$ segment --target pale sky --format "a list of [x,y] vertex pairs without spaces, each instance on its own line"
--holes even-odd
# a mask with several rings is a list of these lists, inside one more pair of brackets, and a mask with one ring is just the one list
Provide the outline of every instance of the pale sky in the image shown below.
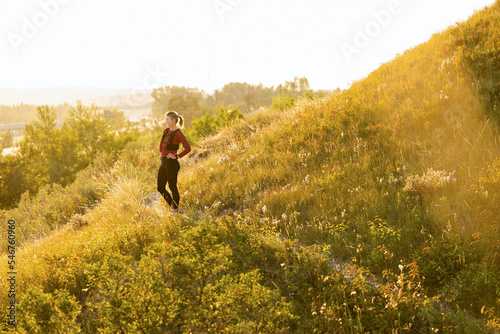
[[110,87],[136,89],[171,85],[197,87],[210,93],[230,82],[244,82],[272,86],[305,76],[313,89],[347,88],[353,81],[363,78],[381,64],[394,58],[396,54],[428,40],[432,34],[469,17],[474,11],[493,4],[494,0],[244,0],[28,0],[20,1],[0,0],[0,87]]

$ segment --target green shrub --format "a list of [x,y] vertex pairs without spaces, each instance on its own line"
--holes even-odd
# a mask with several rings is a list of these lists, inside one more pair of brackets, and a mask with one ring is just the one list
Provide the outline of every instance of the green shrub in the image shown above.
[[65,290],[57,290],[53,293],[45,293],[38,287],[32,285],[21,297],[19,301],[18,312],[18,325],[21,333],[35,333],[48,334],[52,333],[56,334],[65,333],[80,333],[80,327],[77,321],[77,317],[80,313],[81,309],[74,296],[72,296]]

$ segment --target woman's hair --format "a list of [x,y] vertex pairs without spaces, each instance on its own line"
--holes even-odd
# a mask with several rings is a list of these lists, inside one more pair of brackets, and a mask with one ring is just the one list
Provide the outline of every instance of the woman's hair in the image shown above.
[[168,116],[175,120],[176,124],[178,124],[178,127],[182,129],[184,125],[184,121],[183,117],[176,112],[177,111],[170,110],[165,113],[165,116]]

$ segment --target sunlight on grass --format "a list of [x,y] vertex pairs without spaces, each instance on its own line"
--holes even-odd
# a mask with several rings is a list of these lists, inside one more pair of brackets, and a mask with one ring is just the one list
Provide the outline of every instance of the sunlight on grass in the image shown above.
[[[60,217],[32,223],[44,233],[19,249],[19,285],[38,287],[22,294],[27,313],[36,314],[29,300],[50,299],[55,311],[62,300],[70,306],[65,314],[72,327],[78,320],[83,332],[131,330],[203,332],[328,332],[334,327],[340,332],[494,332],[500,329],[499,259],[500,143],[497,86],[491,83],[499,76],[498,62],[477,63],[475,57],[484,60],[497,57],[481,45],[493,45],[499,38],[498,20],[500,2],[443,32],[385,64],[344,92],[319,99],[302,98],[289,110],[259,110],[200,143],[181,163],[179,186],[184,214],[172,219],[164,200],[153,194],[158,163],[155,137],[131,144],[117,163],[94,178],[98,199],[84,212],[72,212],[59,227],[49,226]],[[54,195],[38,206],[51,205],[66,213]],[[6,283],[1,281],[1,305],[7,303]],[[84,309],[77,320],[72,309],[76,302]],[[0,267],[5,271],[5,257]],[[168,303],[157,298],[164,295]]]

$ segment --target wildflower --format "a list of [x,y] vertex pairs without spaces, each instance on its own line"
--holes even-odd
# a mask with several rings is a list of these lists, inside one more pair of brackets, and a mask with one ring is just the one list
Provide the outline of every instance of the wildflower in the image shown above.
[[398,265],[399,268],[401,272],[403,271],[404,267],[404,266],[400,264],[401,265]]
[[265,204],[262,208],[262,212],[265,214],[267,211],[267,207]]

